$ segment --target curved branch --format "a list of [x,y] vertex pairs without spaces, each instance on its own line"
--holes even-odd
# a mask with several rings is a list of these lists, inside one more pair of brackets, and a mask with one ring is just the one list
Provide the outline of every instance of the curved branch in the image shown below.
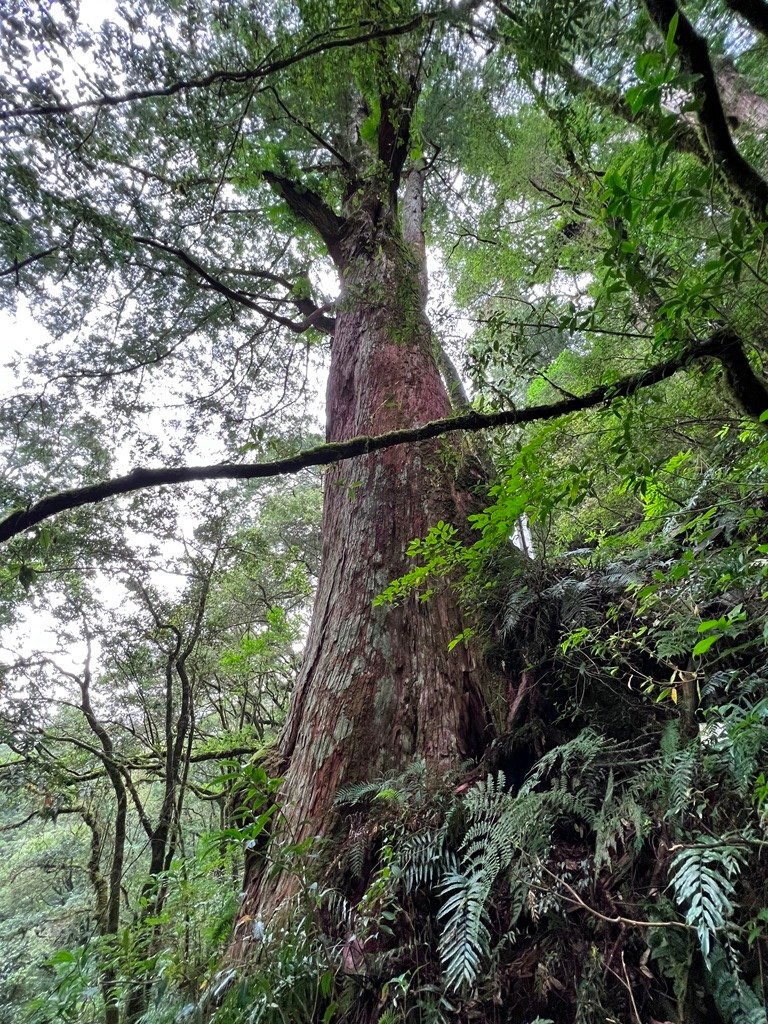
[[58,513],[152,487],[205,480],[269,478],[296,473],[305,468],[332,464],[399,445],[425,441],[451,432],[480,430],[552,419],[599,406],[664,381],[697,360],[715,356],[728,364],[729,377],[747,371],[750,379],[742,384],[741,391],[747,395],[750,415],[759,416],[768,406],[768,393],[746,360],[740,361],[734,353],[742,348],[738,338],[723,331],[715,334],[707,342],[685,350],[681,356],[625,377],[614,383],[600,386],[582,396],[575,396],[555,403],[488,413],[473,411],[376,436],[358,436],[344,441],[323,444],[286,458],[264,463],[239,464],[227,463],[209,466],[136,468],[129,474],[94,484],[59,492],[44,498],[25,509],[14,511],[0,523],[0,543],[26,531]]
[[57,245],[34,254],[20,261],[16,261],[10,266],[0,271],[0,278],[11,275],[15,275],[18,283],[18,272],[22,269],[31,264],[54,254],[60,250],[61,246]]
[[350,180],[356,181],[356,171],[343,154],[307,122],[303,120],[293,113],[283,101],[274,86],[270,85],[264,88],[273,95],[278,105],[292,123],[298,126],[305,132],[322,148],[332,155],[343,169]]
[[23,827],[43,812],[39,809],[35,809],[25,817],[19,820],[0,827],[0,832],[8,832]]
[[694,89],[700,101],[697,117],[714,162],[735,192],[743,196],[750,208],[754,218],[759,222],[765,219],[768,202],[768,183],[738,150],[732,138],[706,40],[695,29],[675,0],[644,0],[653,23],[666,36],[670,33],[674,18],[678,18],[673,39],[679,50],[681,65],[686,72],[699,77]]
[[768,4],[763,0],[724,0],[725,6],[742,16],[756,31],[768,36]]
[[334,320],[324,315],[333,304],[327,304],[320,308],[308,300],[290,300],[303,312],[307,313],[305,320],[298,322],[278,314],[255,302],[245,293],[232,288],[212,275],[196,260],[183,250],[144,236],[136,235],[133,240],[139,244],[172,255],[201,278],[210,289],[239,304],[287,328],[298,335],[313,327],[326,333],[333,333]]
[[31,107],[16,107],[0,112],[0,121],[33,116],[70,114],[80,109],[114,107],[127,103],[148,99],[166,97],[193,90],[228,83],[240,84],[260,80],[314,56],[339,48],[350,48],[376,40],[404,35],[434,20],[456,18],[462,7],[473,6],[465,3],[453,7],[449,6],[423,12],[399,24],[386,27],[377,27],[359,34],[340,38],[332,38],[312,44],[287,56],[253,68],[235,72],[219,70],[198,78],[183,79],[164,87],[130,90],[121,94],[105,95],[95,99],[63,103],[42,104]]

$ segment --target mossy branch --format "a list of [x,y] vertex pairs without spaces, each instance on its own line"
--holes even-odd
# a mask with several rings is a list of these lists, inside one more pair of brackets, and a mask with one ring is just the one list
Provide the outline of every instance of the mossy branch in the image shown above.
[[737,337],[719,331],[706,342],[687,350],[679,357],[659,364],[610,384],[600,386],[581,396],[574,396],[555,403],[488,413],[473,411],[376,436],[359,436],[343,441],[322,444],[289,457],[268,462],[239,464],[227,463],[205,466],[137,468],[128,474],[98,483],[55,493],[12,513],[0,522],[0,542],[9,540],[57,514],[114,497],[154,487],[206,480],[269,478],[296,473],[308,467],[329,465],[399,445],[422,442],[451,432],[472,431],[549,420],[609,403],[616,398],[625,397],[666,380],[695,361],[708,357],[720,358],[727,367],[729,379],[738,381],[737,397],[745,399],[745,411],[758,418],[768,406],[768,392],[745,358]]
[[707,42],[695,29],[675,0],[646,0],[646,6],[653,22],[666,37],[675,23],[674,42],[678,48],[681,67],[690,74],[698,77],[694,88],[699,98],[698,121],[714,163],[735,193],[741,195],[749,205],[753,217],[758,222],[765,220],[768,203],[768,183],[737,149],[730,132]]

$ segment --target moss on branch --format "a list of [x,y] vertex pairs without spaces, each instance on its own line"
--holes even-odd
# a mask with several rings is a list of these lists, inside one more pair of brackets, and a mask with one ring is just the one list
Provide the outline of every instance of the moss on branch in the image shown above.
[[0,542],[9,540],[57,514],[114,497],[154,487],[206,480],[268,478],[296,473],[305,468],[332,464],[399,445],[417,443],[457,431],[475,431],[552,419],[599,406],[664,381],[697,360],[714,356],[724,363],[730,381],[746,412],[758,418],[768,405],[768,391],[749,365],[737,337],[721,331],[702,344],[688,349],[677,358],[659,364],[610,384],[600,386],[581,396],[573,396],[554,403],[488,413],[471,410],[458,415],[432,421],[420,426],[401,429],[376,436],[362,435],[343,441],[322,444],[289,457],[268,462],[239,464],[227,463],[206,466],[135,468],[129,474],[94,484],[58,492],[13,512],[0,522]]

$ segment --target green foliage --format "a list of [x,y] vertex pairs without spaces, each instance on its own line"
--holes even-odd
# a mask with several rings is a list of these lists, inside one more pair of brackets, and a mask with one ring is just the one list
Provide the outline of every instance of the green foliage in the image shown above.
[[[319,505],[311,488],[285,495],[275,492],[252,496],[251,518],[231,503],[226,519],[213,520],[188,543],[178,566],[182,587],[168,595],[155,586],[147,566],[135,555],[121,605],[111,611],[77,589],[51,627],[59,646],[74,645],[81,616],[88,610],[90,637],[99,644],[99,662],[83,649],[84,667],[62,653],[45,652],[5,667],[6,687],[0,708],[0,737],[7,745],[0,761],[0,842],[8,870],[31,885],[3,884],[9,903],[0,903],[0,930],[7,949],[0,1001],[15,1020],[103,1019],[105,998],[125,1008],[140,991],[139,1009],[172,1020],[180,999],[197,1001],[201,985],[212,979],[230,937],[244,855],[261,842],[276,811],[274,796],[280,780],[270,779],[261,765],[295,671],[316,553],[312,522]],[[125,826],[119,826],[119,793],[104,766],[102,735],[129,786]],[[106,923],[106,901],[120,887],[118,926]],[[96,728],[84,712],[81,686],[87,681]],[[122,863],[116,884],[111,875],[115,849],[121,849]],[[173,756],[170,780],[166,769],[169,742]],[[170,830],[162,833],[163,815],[170,813]]]
[[74,951],[61,950],[51,957],[48,965],[52,974],[51,991],[32,1000],[27,1008],[27,1020],[32,1024],[53,1024],[57,1021],[76,1022],[94,1021],[99,1019],[100,1000],[99,973],[99,957],[97,948],[82,947]]
[[483,960],[489,951],[491,938],[486,919],[486,902],[491,888],[487,878],[449,873],[443,878],[439,892],[442,899],[442,904],[438,917],[442,924],[440,952],[445,974],[446,984],[449,990],[458,990],[465,986],[472,986],[480,973]]
[[[768,897],[763,856],[768,805],[766,433],[745,420],[743,383],[713,355],[655,386],[579,414],[496,433],[481,452],[490,478],[470,517],[471,539],[445,517],[407,547],[411,566],[374,598],[378,616],[415,595],[425,603],[398,614],[430,615],[430,595],[453,585],[467,613],[449,647],[466,644],[510,692],[510,729],[482,752],[466,740],[482,762],[439,778],[423,765],[344,787],[336,803],[340,849],[310,840],[269,848],[280,793],[262,755],[282,723],[303,645],[320,554],[321,488],[309,473],[292,488],[266,484],[133,498],[72,512],[13,540],[0,571],[0,620],[8,626],[0,695],[0,941],[0,1020],[61,1020],[103,1019],[105,997],[125,1006],[142,989],[144,1021],[376,1021],[541,1020],[573,1021],[702,1019],[714,1007],[726,1023],[761,1022]],[[766,225],[727,164],[731,150],[766,176],[766,44],[725,5],[696,1],[684,10],[709,44],[734,145],[715,150],[700,75],[691,75],[678,15],[657,32],[646,5],[588,0],[437,7],[395,0],[207,5],[147,0],[110,11],[102,28],[85,21],[72,3],[15,6],[0,44],[0,100],[6,128],[0,187],[0,303],[22,319],[7,332],[21,340],[27,309],[40,328],[9,368],[0,413],[4,460],[0,497],[7,512],[139,464],[233,462],[292,454],[319,433],[313,406],[329,345],[307,315],[344,316],[352,288],[337,302],[327,226],[343,215],[372,225],[359,251],[374,254],[396,211],[398,160],[427,171],[427,214],[433,328],[457,351],[479,409],[551,403],[652,367],[715,335],[735,338],[759,385],[766,352]],[[246,853],[294,875],[301,896],[259,948],[254,971],[219,970]],[[99,901],[121,840],[118,925],[107,928]],[[140,97],[19,118],[14,109],[127,93]],[[81,706],[85,677],[112,750],[106,750]],[[535,558],[513,549],[514,532],[530,531]],[[420,289],[414,276],[397,291],[411,306]],[[403,126],[408,128],[386,162],[380,149]],[[149,873],[148,832],[164,847]],[[105,769],[132,783],[126,796]]]
[[725,841],[706,841],[702,839],[698,844],[684,849],[676,854],[670,865],[670,881],[677,904],[684,909],[686,922],[696,929],[704,959],[709,962],[713,936],[723,928],[735,909],[732,901],[735,891],[734,880],[743,864],[743,856],[738,847],[730,845]]
[[427,600],[433,592],[432,584],[448,576],[465,555],[456,526],[440,521],[434,525],[423,539],[416,538],[410,544],[406,553],[410,558],[419,559],[421,564],[399,579],[392,581],[386,589],[374,598],[374,606],[399,603],[415,591],[420,591],[420,600]]
[[737,968],[734,964],[733,951],[729,943],[722,945],[715,945],[711,955],[711,972],[715,1005],[725,1021],[734,1024],[764,1024],[768,1018],[765,1001],[743,981]]

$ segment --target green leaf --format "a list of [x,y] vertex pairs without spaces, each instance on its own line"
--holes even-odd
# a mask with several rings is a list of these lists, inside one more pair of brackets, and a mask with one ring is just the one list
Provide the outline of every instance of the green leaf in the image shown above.
[[474,630],[471,628],[465,628],[462,632],[455,637],[449,642],[448,647],[449,652],[461,643],[467,643],[470,638],[474,635]]
[[669,27],[666,35],[665,44],[665,48],[668,58],[673,56],[678,52],[678,47],[675,41],[675,36],[677,32],[679,21],[679,11],[675,11],[670,21]]
[[72,963],[76,962],[76,957],[70,950],[60,950],[51,957],[49,962],[53,965],[59,964]]
[[635,69],[636,73],[640,79],[647,81],[656,73],[660,71],[663,67],[664,62],[660,54],[656,51],[649,51],[640,55],[635,62]]
[[714,643],[721,639],[723,634],[718,632],[719,633],[714,633],[704,638],[697,643],[693,649],[692,654],[694,656],[699,656],[707,652]]
[[381,113],[379,103],[377,100],[372,106],[371,113],[362,123],[359,130],[360,138],[374,149],[377,141]]
[[697,632],[701,633],[708,632],[715,628],[723,629],[727,624],[727,620],[723,618],[718,619],[714,619],[702,621],[697,628]]

